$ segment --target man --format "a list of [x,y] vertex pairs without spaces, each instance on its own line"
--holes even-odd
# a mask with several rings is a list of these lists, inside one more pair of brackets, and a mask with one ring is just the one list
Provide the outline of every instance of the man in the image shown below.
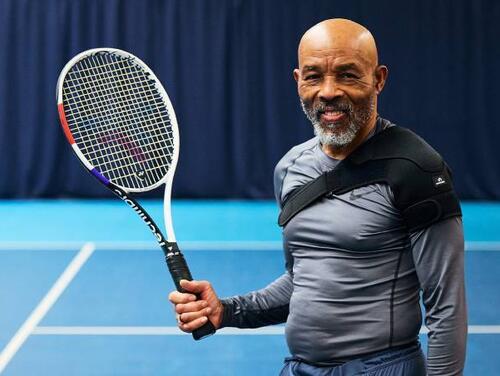
[[[285,224],[283,232],[287,272],[266,288],[246,295],[219,300],[210,284],[205,281],[182,281],[183,288],[193,294],[172,292],[169,298],[175,305],[180,329],[188,333],[210,320],[217,328],[228,326],[247,328],[286,322],[286,338],[292,357],[286,360],[281,375],[426,375],[460,375],[463,371],[467,328],[463,270],[463,234],[459,208],[449,214],[420,224],[427,211],[407,215],[418,226],[409,225],[400,208],[400,192],[413,190],[403,181],[403,188],[394,189],[390,184],[378,183],[359,184],[345,193],[323,196],[297,213]],[[392,129],[402,129],[377,116],[377,97],[384,87],[388,68],[379,64],[375,42],[370,32],[360,25],[345,19],[333,19],[321,22],[308,30],[302,38],[298,49],[299,67],[293,71],[304,112],[313,125],[316,137],[291,149],[278,164],[275,171],[275,194],[281,208],[296,190],[326,172],[335,170],[339,163]],[[426,366],[418,341],[418,333],[421,325],[419,293],[421,290],[426,311],[425,323],[429,330]],[[444,184],[445,180],[440,175],[434,186]]]

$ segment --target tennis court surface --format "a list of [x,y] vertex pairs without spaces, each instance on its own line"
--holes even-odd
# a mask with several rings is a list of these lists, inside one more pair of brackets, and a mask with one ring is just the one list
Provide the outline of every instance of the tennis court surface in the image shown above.
[[[0,211],[3,221],[0,231],[0,348],[0,365],[5,375],[147,375],[225,376],[277,375],[287,352],[282,326],[250,330],[225,329],[199,343],[178,331],[167,296],[174,286],[164,263],[163,256],[151,234],[127,206],[117,200],[8,201],[0,202]],[[272,201],[175,201],[173,208],[174,225],[180,246],[184,250],[195,278],[211,280],[220,296],[244,293],[267,285],[284,271],[279,230],[276,223],[277,209]],[[500,293],[500,204],[463,203],[466,238],[466,271],[469,323],[466,375],[497,375],[500,368]],[[150,200],[142,203],[155,219],[162,218],[162,201]],[[425,347],[425,332],[421,336]]]

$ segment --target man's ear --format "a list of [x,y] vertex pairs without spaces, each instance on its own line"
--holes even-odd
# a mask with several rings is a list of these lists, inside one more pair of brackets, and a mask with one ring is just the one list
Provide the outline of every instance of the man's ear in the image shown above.
[[385,85],[386,80],[388,75],[388,68],[384,65],[380,65],[376,67],[375,74],[375,87],[378,95],[381,93]]
[[298,70],[297,68],[293,70],[293,75],[295,80],[298,81],[300,76],[300,73],[299,68]]

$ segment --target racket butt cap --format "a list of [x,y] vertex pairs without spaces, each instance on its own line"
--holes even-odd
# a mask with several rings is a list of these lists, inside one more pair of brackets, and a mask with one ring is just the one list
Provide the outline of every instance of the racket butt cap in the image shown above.
[[203,326],[199,328],[192,332],[193,339],[197,340],[197,341],[212,335],[216,332],[216,330],[213,324],[208,320]]

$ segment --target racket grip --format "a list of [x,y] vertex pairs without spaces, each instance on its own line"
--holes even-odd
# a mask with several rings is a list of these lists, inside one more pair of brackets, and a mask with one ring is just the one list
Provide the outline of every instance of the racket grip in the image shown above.
[[183,278],[190,281],[193,279],[186,262],[184,257],[180,252],[172,255],[166,256],[166,262],[173,279],[173,281],[178,291],[183,293],[187,292],[181,287],[180,282]]
[[[189,280],[193,279],[190,272],[184,257],[180,251],[173,253],[166,256],[166,262],[173,279],[175,285],[178,291],[183,293],[186,292],[180,285],[180,280],[184,279]],[[216,330],[212,323],[208,319],[207,322],[201,327],[193,331],[192,335],[195,340],[199,340],[214,334]],[[197,295],[197,296],[199,300],[199,296]]]

